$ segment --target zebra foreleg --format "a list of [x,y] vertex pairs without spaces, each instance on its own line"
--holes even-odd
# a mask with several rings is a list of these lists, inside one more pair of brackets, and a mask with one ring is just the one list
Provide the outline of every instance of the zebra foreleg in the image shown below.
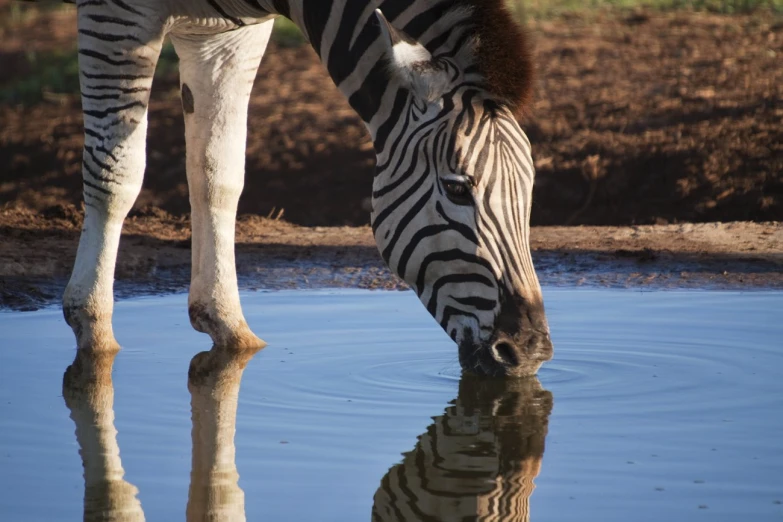
[[83,161],[83,188],[85,216],[74,268],[63,298],[63,310],[66,321],[74,331],[79,349],[97,351],[115,351],[120,348],[114,338],[111,322],[113,307],[113,278],[122,225],[141,188],[145,166],[145,145],[147,126],[147,108],[154,71],[163,41],[164,29],[159,17],[127,5],[86,2],[78,10],[78,40],[80,75],[85,134]]
[[262,24],[246,26],[232,31],[208,35],[174,31],[172,39],[180,59],[181,88],[186,131],[187,171],[191,209],[192,239],[192,271],[189,298],[189,314],[191,323],[195,329],[210,335],[216,347],[232,349],[262,347],[266,344],[252,333],[241,311],[236,274],[234,248],[235,222],[238,201],[243,187],[248,103],[255,75],[269,38],[273,24],[271,20]]

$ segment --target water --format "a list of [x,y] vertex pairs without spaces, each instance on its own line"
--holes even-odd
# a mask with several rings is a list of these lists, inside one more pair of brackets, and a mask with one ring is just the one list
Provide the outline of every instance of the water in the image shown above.
[[609,521],[783,520],[783,293],[654,292],[548,289],[545,294],[556,353],[534,381],[461,379],[455,348],[410,293],[351,291],[251,293],[242,296],[248,322],[271,345],[247,361],[234,419],[241,365],[235,360],[216,360],[188,384],[187,369],[192,356],[209,348],[208,338],[189,329],[185,295],[129,300],[115,306],[115,333],[124,348],[114,361],[113,384],[104,377],[87,389],[61,389],[63,372],[73,359],[73,338],[58,309],[0,315],[0,521],[78,521],[86,511],[122,510],[126,520],[169,521],[202,518],[210,509],[215,520],[333,521],[455,519],[480,513],[480,520]]

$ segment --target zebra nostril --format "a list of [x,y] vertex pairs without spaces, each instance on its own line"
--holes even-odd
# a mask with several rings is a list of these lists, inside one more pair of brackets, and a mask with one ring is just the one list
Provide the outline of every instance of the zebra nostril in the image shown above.
[[499,341],[493,347],[493,351],[497,361],[511,367],[515,367],[519,365],[519,360],[514,348],[511,344],[505,341]]

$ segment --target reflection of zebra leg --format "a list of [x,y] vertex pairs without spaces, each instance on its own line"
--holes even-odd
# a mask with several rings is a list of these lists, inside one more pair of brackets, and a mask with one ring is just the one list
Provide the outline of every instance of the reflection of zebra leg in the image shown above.
[[83,463],[85,484],[84,505],[84,521],[103,521],[136,522],[145,520],[140,501],[137,499],[138,489],[123,479],[124,473],[116,437],[113,404],[114,393],[111,374],[115,353],[89,352],[80,349],[73,364],[66,370],[63,381],[63,395],[76,425],[76,435]]
[[231,352],[214,348],[210,351],[197,354],[190,363],[188,385],[191,395],[192,421],[192,467],[187,512],[187,521],[239,522],[245,520],[244,503],[244,493],[238,484],[239,476],[236,466],[234,440],[239,389],[243,371],[249,361],[261,347],[249,350]]

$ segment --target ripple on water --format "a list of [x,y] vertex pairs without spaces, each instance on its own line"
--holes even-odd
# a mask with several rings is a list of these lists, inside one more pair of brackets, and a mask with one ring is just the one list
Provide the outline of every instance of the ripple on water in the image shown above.
[[258,368],[257,378],[266,390],[276,389],[276,393],[265,402],[268,406],[301,410],[328,408],[334,412],[339,412],[347,401],[376,408],[396,409],[425,397],[446,397],[455,390],[461,373],[458,362],[444,362],[443,349],[448,344],[441,340],[434,344],[419,346],[415,349],[401,350],[385,355],[379,362],[378,351],[348,345],[320,347],[314,349],[292,348],[293,355],[288,355],[277,364],[270,360],[269,368]]
[[[746,315],[757,317],[755,340],[745,324],[737,336],[736,324],[721,324],[721,318],[702,313],[710,308],[731,309],[731,302],[740,294],[720,293],[662,293],[657,298],[645,298],[633,293],[610,292],[612,302],[612,321],[601,320],[599,315],[587,308],[573,324],[552,325],[556,354],[554,360],[544,365],[539,375],[543,382],[558,390],[558,399],[600,404],[602,400],[613,400],[613,413],[620,413],[643,406],[659,411],[702,412],[717,408],[738,408],[750,404],[766,404],[767,398],[741,392],[749,386],[760,384],[753,377],[765,368],[764,360],[780,335],[773,317],[775,308],[768,305],[763,294],[750,295],[744,305]],[[572,304],[578,309],[585,296],[577,293]],[[715,306],[715,300],[726,299],[726,304]],[[588,409],[585,414],[596,413]]]

